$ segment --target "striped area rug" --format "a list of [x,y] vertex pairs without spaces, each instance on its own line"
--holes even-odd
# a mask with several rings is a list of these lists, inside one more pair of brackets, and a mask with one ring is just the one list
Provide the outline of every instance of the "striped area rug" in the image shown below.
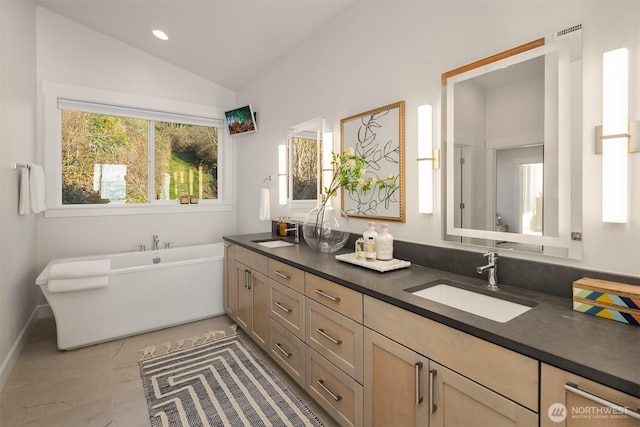
[[176,427],[215,426],[323,426],[310,410],[237,335],[210,343],[140,361],[141,375],[149,407],[151,425],[155,427],[166,426]]

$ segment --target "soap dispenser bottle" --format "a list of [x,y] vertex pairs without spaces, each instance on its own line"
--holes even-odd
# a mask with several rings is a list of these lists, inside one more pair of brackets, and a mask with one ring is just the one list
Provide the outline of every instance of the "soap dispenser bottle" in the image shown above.
[[377,260],[392,260],[393,256],[393,237],[388,231],[388,223],[381,223],[381,231],[378,235],[376,240],[376,244]]
[[365,248],[365,261],[376,261],[376,241],[378,234],[375,230],[375,222],[369,222],[368,225],[369,226],[368,230],[363,233],[364,244]]

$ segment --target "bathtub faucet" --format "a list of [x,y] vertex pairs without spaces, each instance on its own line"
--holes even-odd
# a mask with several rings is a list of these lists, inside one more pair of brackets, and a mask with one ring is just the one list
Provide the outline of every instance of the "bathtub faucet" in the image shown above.
[[158,250],[159,246],[159,239],[158,235],[153,235],[153,244],[152,249],[154,250]]

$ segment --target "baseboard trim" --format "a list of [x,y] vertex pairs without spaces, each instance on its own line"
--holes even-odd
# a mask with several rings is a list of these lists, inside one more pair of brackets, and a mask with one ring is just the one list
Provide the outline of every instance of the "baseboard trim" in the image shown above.
[[41,318],[52,316],[53,312],[48,304],[43,304],[35,307],[32,313],[14,343],[8,354],[0,366],[0,391],[2,390],[7,379],[25,344],[31,330],[35,324],[36,321]]

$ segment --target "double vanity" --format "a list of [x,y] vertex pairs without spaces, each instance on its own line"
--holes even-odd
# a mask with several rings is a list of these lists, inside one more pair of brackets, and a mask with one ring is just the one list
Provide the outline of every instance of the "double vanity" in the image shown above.
[[303,243],[290,244],[269,233],[225,236],[225,310],[238,324],[282,368],[341,425],[431,425],[494,425],[552,426],[559,425],[640,425],[640,328],[575,312],[569,299],[507,286],[489,292],[486,281],[418,265],[382,273],[336,260],[335,254],[320,254]]

